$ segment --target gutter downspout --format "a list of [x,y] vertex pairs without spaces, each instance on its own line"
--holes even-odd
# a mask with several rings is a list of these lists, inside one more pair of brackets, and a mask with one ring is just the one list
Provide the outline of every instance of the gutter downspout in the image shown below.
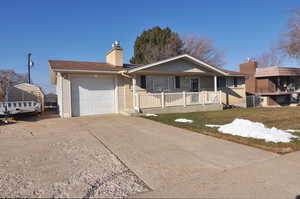
[[126,72],[122,71],[121,74],[123,76],[129,78],[134,78],[132,76],[128,74],[128,70],[124,71]]

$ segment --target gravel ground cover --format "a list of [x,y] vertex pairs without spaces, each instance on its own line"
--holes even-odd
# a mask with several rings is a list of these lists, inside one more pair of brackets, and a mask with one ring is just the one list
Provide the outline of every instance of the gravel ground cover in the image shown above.
[[122,197],[131,196],[141,192],[149,191],[147,185],[140,179],[109,150],[98,140],[94,138],[86,128],[80,125],[74,120],[51,119],[32,122],[18,122],[15,124],[0,126],[0,197],[52,197],[56,198],[67,197],[95,198],[104,197]]

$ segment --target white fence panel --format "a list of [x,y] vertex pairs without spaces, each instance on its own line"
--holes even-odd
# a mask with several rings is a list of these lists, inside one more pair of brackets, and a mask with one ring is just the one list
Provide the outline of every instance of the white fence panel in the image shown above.
[[165,93],[165,106],[183,106],[184,104],[183,93]]
[[191,105],[204,104],[204,92],[188,92],[190,93],[186,93],[186,103],[187,105]]
[[162,105],[161,93],[148,93],[146,94],[138,94],[139,105],[140,107],[138,108],[150,108],[161,107]]
[[221,98],[220,93],[221,92],[206,91],[206,96],[205,100],[206,104],[218,104],[220,101],[220,96]]
[[166,93],[147,93],[137,94],[136,97],[136,102],[135,107],[138,108],[154,108],[161,107],[161,108],[173,106],[179,106],[196,105],[203,104],[201,105],[210,104],[220,104],[221,102],[221,92],[207,91],[203,91],[199,92],[188,92]]

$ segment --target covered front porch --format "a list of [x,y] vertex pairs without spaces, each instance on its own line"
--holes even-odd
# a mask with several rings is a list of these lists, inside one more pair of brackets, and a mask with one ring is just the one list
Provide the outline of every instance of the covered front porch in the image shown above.
[[[179,59],[173,60],[137,70],[132,73],[132,82],[133,104],[134,110],[141,113],[152,111],[159,112],[163,111],[167,112],[170,110],[176,110],[177,112],[181,112],[194,109],[197,107],[202,107],[213,104],[218,105],[222,105],[222,95],[221,91],[218,91],[218,76],[225,76],[222,72],[217,69],[206,67],[204,63],[197,63],[197,60],[193,60],[188,57],[184,57]],[[221,106],[217,106],[219,111]]]
[[189,110],[193,106],[204,106],[210,104],[222,104],[222,93],[217,88],[217,76],[181,75],[178,74],[173,76],[171,75],[135,75],[132,80],[133,94],[133,99],[134,109],[139,112],[146,112],[151,109],[156,110],[159,108],[168,110],[172,107],[181,107]]
[[131,94],[130,98],[125,92],[124,96],[125,100],[132,99],[132,110],[136,113],[144,113],[152,110],[155,112],[168,112],[168,110],[172,110],[176,112],[197,111],[204,109],[207,107],[217,110],[221,110],[224,96],[224,92],[220,89],[224,83],[224,78],[231,78],[232,82],[228,81],[225,86],[227,85],[236,85],[241,83],[243,81],[234,81],[230,74],[220,69],[205,63],[188,55],[183,55],[151,64],[131,69],[122,75],[126,77],[131,81],[129,83],[128,89]]
[[216,92],[210,91],[192,92],[188,92],[182,91],[184,92],[168,93],[163,92],[159,93],[137,93],[135,96],[135,110],[143,113],[158,112],[190,112],[194,111],[207,110],[208,107],[214,107],[214,110],[218,110],[222,109],[222,102],[221,95],[222,97],[221,91]]

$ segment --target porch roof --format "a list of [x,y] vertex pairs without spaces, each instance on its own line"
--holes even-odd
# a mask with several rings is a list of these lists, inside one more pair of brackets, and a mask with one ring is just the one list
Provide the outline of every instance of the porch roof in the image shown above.
[[196,64],[197,65],[204,67],[218,74],[219,75],[226,76],[230,76],[229,73],[225,72],[225,71],[218,68],[214,66],[208,64],[198,59],[187,54],[182,54],[184,55],[181,55],[173,57],[163,60],[149,64],[142,66],[130,69],[127,71],[130,75],[130,73],[134,73],[140,71],[153,67],[163,64],[173,61],[181,59],[186,59]]

